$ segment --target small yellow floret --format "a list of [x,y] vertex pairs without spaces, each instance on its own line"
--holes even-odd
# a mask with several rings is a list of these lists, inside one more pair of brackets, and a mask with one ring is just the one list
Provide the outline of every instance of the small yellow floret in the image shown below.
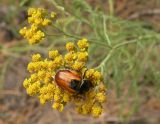
[[38,76],[39,80],[43,80],[46,75],[46,71],[42,70],[38,71]]
[[76,59],[76,54],[70,52],[66,54],[64,58],[66,62],[70,62]]
[[102,111],[102,107],[100,106],[93,106],[92,109],[91,113],[93,117],[97,117],[101,115]]
[[60,101],[61,98],[59,94],[55,94],[54,97],[54,101]]
[[61,89],[58,87],[55,88],[54,101],[60,101],[62,97],[63,93]]
[[62,55],[57,56],[54,60],[55,66],[56,64],[57,68],[61,66],[61,64],[62,66],[64,62],[63,59]]
[[43,26],[46,26],[51,24],[51,20],[49,19],[47,19],[45,18],[42,23]]
[[87,61],[88,57],[88,52],[80,52],[79,51],[77,60],[79,61],[83,61],[83,62]]
[[46,102],[46,99],[45,99],[41,96],[39,98],[40,100],[40,102],[43,106]]
[[28,17],[28,23],[30,24],[34,23],[34,20],[36,20],[32,17]]
[[100,72],[99,71],[95,71],[93,75],[94,80],[101,80],[102,78],[102,76]]
[[70,95],[68,93],[64,93],[63,97],[63,101],[66,102],[70,101]]
[[24,28],[20,29],[19,33],[23,36],[25,36],[27,29],[27,27],[22,27]]
[[30,28],[30,31],[27,31],[26,34],[26,39],[28,39],[30,45],[36,44],[37,43],[41,41],[41,39],[42,41],[45,36],[44,32],[43,32],[40,30],[39,30],[35,32],[33,32]]
[[85,76],[87,77],[85,78],[92,79],[94,72],[95,72],[94,69],[91,69],[87,70]]
[[87,101],[86,102],[82,107],[82,114],[85,115],[89,114],[91,110],[92,106],[92,103]]
[[66,49],[69,51],[74,51],[75,50],[75,46],[74,43],[70,42],[69,41],[66,45]]
[[27,89],[27,93],[32,96],[32,95],[36,95],[39,91],[40,87],[40,82],[38,81],[30,85],[29,86]]
[[41,55],[39,54],[33,54],[32,57],[32,61],[35,62],[42,60],[41,59]]
[[34,24],[38,26],[38,25],[42,25],[43,19],[44,18],[39,17],[41,18],[35,18],[34,23]]
[[88,99],[94,99],[96,95],[95,91],[94,90],[90,90],[89,93],[88,91],[86,95]]
[[38,76],[37,73],[31,74],[31,77],[30,78],[32,82],[36,82],[38,80]]
[[102,103],[106,101],[106,98],[105,93],[98,93],[97,95],[96,93],[96,98],[98,102]]
[[36,8],[29,8],[28,11],[28,15],[31,16],[31,15],[36,13],[37,9],[36,11]]
[[50,18],[55,18],[57,14],[55,12],[51,12],[50,16],[52,17]]
[[23,85],[26,89],[27,88],[31,85],[31,80],[25,79],[23,83]]
[[84,62],[80,62],[76,61],[73,65],[73,69],[79,71],[84,67],[85,63]]
[[27,67],[27,69],[29,72],[33,72],[35,68],[35,66],[33,62],[30,62]]
[[49,58],[53,59],[58,56],[59,56],[59,54],[58,50],[52,50],[54,51],[49,51]]
[[55,102],[52,106],[52,108],[56,109],[61,112],[64,108],[64,105],[60,103]]
[[88,40],[84,38],[85,39],[79,40],[77,44],[79,48],[83,51],[87,49],[89,45]]

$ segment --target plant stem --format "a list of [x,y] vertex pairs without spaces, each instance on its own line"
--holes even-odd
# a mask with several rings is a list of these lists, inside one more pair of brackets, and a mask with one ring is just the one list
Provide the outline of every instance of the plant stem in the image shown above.
[[107,42],[109,46],[111,46],[111,42],[107,33],[106,27],[107,29],[106,24],[106,18],[107,17],[103,16],[103,25],[104,35]]
[[105,58],[99,65],[100,66],[98,66],[94,69],[98,69],[104,66],[110,58],[116,49],[118,49],[118,48],[129,44],[136,43],[141,40],[147,38],[151,38],[154,36],[145,36],[143,37],[139,37],[138,39],[130,40],[132,41],[127,41],[120,43],[116,45],[111,48],[108,54]]
[[[77,36],[70,34],[66,32],[54,25],[53,26],[54,28],[58,30],[58,31],[62,33],[62,35],[63,35],[74,38],[75,39],[79,40],[83,37],[79,36]],[[111,46],[101,42],[102,41],[98,41],[97,39],[88,39],[88,41],[89,41],[96,44],[101,46],[111,48],[109,49],[113,48]],[[52,36],[52,35],[48,35],[51,36]],[[53,35],[53,36],[54,36],[55,35]]]
[[98,69],[104,66],[110,58],[114,52],[115,50],[116,49],[117,49],[122,46],[133,43],[136,43],[138,41],[136,40],[132,40],[134,41],[129,41],[120,43],[116,45],[113,47],[112,48],[109,52],[107,56],[105,58],[100,64],[99,66],[94,69]]
[[103,67],[110,58],[113,52],[114,52],[114,48],[112,48],[109,52],[105,58],[99,65],[100,66],[98,66],[94,69],[100,69],[98,68],[102,69]]
[[113,16],[114,14],[114,0],[109,0],[109,8],[110,16]]

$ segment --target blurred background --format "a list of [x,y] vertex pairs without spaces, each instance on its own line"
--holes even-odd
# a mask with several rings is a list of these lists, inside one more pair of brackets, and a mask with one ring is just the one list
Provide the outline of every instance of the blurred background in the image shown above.
[[[160,124],[160,42],[160,0],[37,0],[0,0],[0,124],[83,124]],[[89,52],[90,57],[89,59],[88,66],[93,68],[100,67],[99,70],[104,74],[104,82],[108,90],[107,93],[107,101],[104,105],[105,109],[103,114],[98,118],[94,118],[77,114],[72,105],[67,105],[63,112],[59,113],[51,108],[51,104],[41,105],[40,104],[37,98],[28,96],[22,85],[24,78],[28,76],[27,68],[27,64],[31,59],[31,54],[38,52],[47,55],[48,50],[57,49],[64,53],[65,51],[65,41],[77,41],[76,37],[85,37],[92,40]],[[55,11],[58,15],[57,19],[55,23],[58,27],[68,34],[68,36],[62,35],[48,37],[38,45],[33,46],[29,46],[27,41],[18,34],[19,29],[26,25],[27,25],[27,14],[26,12],[29,7],[43,7],[51,11]],[[119,45],[107,62],[105,57],[110,53],[111,49],[103,44],[107,44],[108,39],[111,43],[111,46]],[[59,32],[56,30],[48,29],[46,30],[51,34],[55,34]]]

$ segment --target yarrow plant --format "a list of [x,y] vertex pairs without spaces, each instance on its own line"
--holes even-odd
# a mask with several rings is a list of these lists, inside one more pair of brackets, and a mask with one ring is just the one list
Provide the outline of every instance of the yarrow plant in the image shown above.
[[[23,85],[26,89],[27,93],[31,96],[37,96],[41,104],[44,104],[48,102],[53,102],[52,108],[56,109],[61,112],[64,108],[67,103],[73,104],[78,112],[79,113],[85,115],[91,115],[95,117],[100,116],[103,110],[103,104],[106,100],[106,89],[103,82],[102,74],[94,69],[88,69],[86,65],[88,61],[88,56],[89,58],[88,51],[89,43],[87,39],[83,38],[78,40],[76,45],[72,42],[66,42],[66,48],[67,52],[65,55],[61,55],[58,50],[53,50],[48,52],[48,58],[43,58],[41,54],[37,53],[32,55],[32,61],[28,65],[27,69],[30,73],[30,77],[26,78],[23,83]],[[58,86],[55,80],[55,76],[58,71],[64,69],[76,71],[80,76],[84,74],[84,78],[90,80],[93,86],[86,92],[82,94],[72,93],[65,90]],[[44,33],[40,29],[40,27],[48,25],[51,23],[51,20],[46,18],[47,14],[46,10],[40,9],[31,8],[27,11],[29,16],[28,21],[32,25],[30,29],[25,27],[20,30],[20,34],[28,40],[31,45],[37,43],[44,38]],[[52,12],[50,17],[54,17],[56,14]]]

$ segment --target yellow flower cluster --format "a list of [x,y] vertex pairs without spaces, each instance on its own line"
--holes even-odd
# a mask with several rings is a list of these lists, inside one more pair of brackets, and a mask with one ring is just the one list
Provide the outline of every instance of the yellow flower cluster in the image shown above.
[[81,51],[85,51],[88,50],[88,46],[89,46],[87,39],[84,38],[84,39],[78,41],[78,43],[77,43],[79,48],[80,48]]
[[28,17],[29,15],[28,19],[28,23],[37,25],[38,26],[45,26],[51,24],[51,20],[47,18],[46,17],[48,13],[47,12],[45,9],[41,8],[35,9],[37,8],[29,8],[28,13]]
[[[75,99],[79,99],[77,98],[76,98],[72,101],[75,101],[74,103],[76,103],[78,104],[76,104],[77,111],[81,114],[86,115],[90,115],[90,113],[93,117],[97,117],[100,116],[103,110],[103,106],[102,105],[106,100],[106,90],[102,83],[97,85],[96,85],[92,88],[83,96],[83,100],[79,103],[80,102],[77,103],[76,101]],[[103,89],[102,87],[103,85]]]
[[28,65],[28,70],[31,74],[30,78],[26,78],[23,83],[23,84],[26,89],[28,94],[32,96],[34,95],[38,96],[39,99],[41,104],[44,104],[49,101],[53,101],[54,100],[53,108],[58,109],[56,110],[62,111],[64,107],[64,104],[70,100],[70,95],[60,89],[56,84],[53,79],[56,70],[63,66],[63,59],[61,55],[59,54],[57,50],[53,51],[49,51],[49,56],[50,60],[44,59],[43,60],[40,54],[36,54],[32,55],[32,60]]
[[[45,59],[44,60],[40,54],[36,54],[32,55],[32,60],[28,65],[28,70],[31,74],[31,76],[30,77],[25,79],[23,84],[26,89],[27,93],[32,96],[34,95],[38,97],[40,101],[41,104],[45,104],[46,102],[53,101],[53,103],[52,108],[56,109],[61,112],[64,108],[65,105],[69,102],[75,104],[77,110],[80,114],[87,115],[92,115],[93,117],[97,117],[101,115],[103,108],[102,104],[106,101],[106,91],[105,87],[102,82],[102,76],[100,72],[93,69],[87,69],[86,67],[86,63],[88,59],[88,48],[89,44],[87,40],[88,39],[82,39],[77,42],[77,45],[69,41],[66,45],[66,50],[68,51],[64,56],[64,57],[56,50],[49,51],[48,56],[49,57]],[[89,91],[85,93],[81,94],[77,94],[72,93],[72,94],[66,91],[57,85],[54,79],[54,77],[57,71],[62,68],[65,69],[70,69],[76,71],[81,75],[85,74],[84,75],[84,78],[90,80],[92,84]]]
[[65,64],[66,66],[71,68],[72,69],[77,71],[81,71],[85,66],[86,63],[88,59],[88,51],[87,53],[88,47],[88,43],[87,39],[83,38],[82,40],[79,40],[77,44],[78,48],[76,50],[76,46],[73,44],[75,43],[69,42],[66,44],[66,48],[68,52],[65,56]]
[[41,8],[29,8],[28,11],[28,23],[32,25],[29,27],[25,27],[21,29],[20,29],[19,33],[25,38],[28,40],[29,44],[32,44],[30,45],[38,43],[42,40],[44,39],[45,35],[45,34],[40,28],[44,27],[45,26],[50,25],[52,23],[51,18],[53,18],[57,15],[53,12],[52,11],[50,17],[49,14],[45,9]]
[[102,79],[102,76],[100,72],[98,71],[93,70],[95,69],[90,69],[86,71],[86,78],[91,80],[94,84],[95,85],[97,85],[97,83],[100,83]]

